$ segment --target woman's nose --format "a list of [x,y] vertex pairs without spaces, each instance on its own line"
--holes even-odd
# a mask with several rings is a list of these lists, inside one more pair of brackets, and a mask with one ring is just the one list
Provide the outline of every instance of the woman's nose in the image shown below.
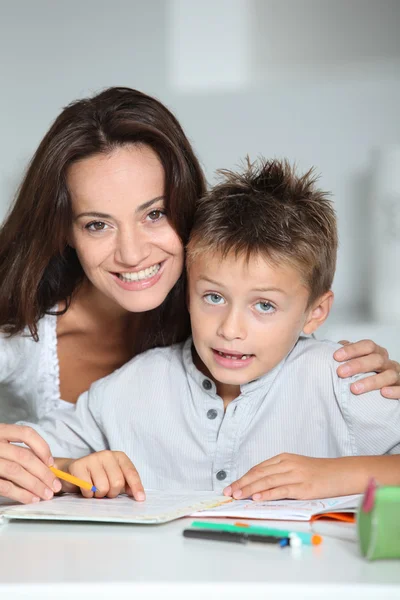
[[151,254],[151,245],[146,235],[136,229],[134,230],[127,230],[119,233],[115,255],[117,262],[122,263],[128,266],[134,266],[138,265],[146,259]]

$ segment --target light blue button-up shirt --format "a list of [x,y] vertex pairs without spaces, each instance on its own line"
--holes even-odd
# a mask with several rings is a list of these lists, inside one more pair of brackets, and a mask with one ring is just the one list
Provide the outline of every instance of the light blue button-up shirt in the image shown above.
[[340,345],[302,336],[290,354],[269,373],[241,387],[240,395],[230,403],[224,413],[223,402],[216,392],[215,384],[201,373],[193,364],[190,339],[184,344],[151,350],[138,356],[109,376],[93,384],[69,410],[56,410],[34,426],[49,443],[54,456],[79,457],[95,451],[110,449],[125,452],[136,466],[145,489],[189,489],[222,491],[224,487],[244,474],[253,466],[284,451],[314,457],[330,457],[400,453],[400,402],[383,398],[378,390],[355,397],[349,389],[351,383],[361,376],[343,380],[336,375],[337,364],[331,355]]

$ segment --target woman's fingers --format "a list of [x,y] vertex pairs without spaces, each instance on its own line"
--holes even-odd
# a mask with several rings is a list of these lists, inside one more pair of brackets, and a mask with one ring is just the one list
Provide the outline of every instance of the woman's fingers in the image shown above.
[[33,452],[46,466],[54,466],[54,460],[51,454],[49,446],[41,436],[32,428],[28,426],[4,424],[5,423],[0,423],[0,442],[6,442],[4,443],[12,442],[23,443],[30,448]]
[[0,497],[5,497],[11,500],[19,502],[23,504],[27,504],[39,502],[40,498],[27,490],[22,488],[15,485],[10,481],[6,480],[0,478]]
[[[394,386],[386,387],[386,386],[381,389],[381,395],[385,397],[391,399],[400,399],[400,385],[396,385]],[[398,379],[400,382],[400,376],[399,374]]]
[[383,348],[374,343],[372,340],[367,339],[352,343],[346,343],[343,347],[338,349],[334,354],[335,359],[340,362],[350,360],[354,358],[359,358],[364,357],[371,354],[376,354],[381,356],[384,360],[388,360],[388,355],[387,350]]
[[[0,424],[0,495],[25,503],[33,502],[39,499],[51,499],[55,493],[61,490],[61,484],[48,467],[54,463],[47,443],[42,439],[38,433],[29,427],[16,425]],[[30,449],[11,444],[11,442],[24,443]]]
[[341,377],[348,377],[359,374],[374,372],[382,372],[392,367],[391,362],[385,361],[381,354],[371,354],[363,357],[350,360],[345,364],[338,367],[337,372]]
[[[28,449],[5,443],[0,443],[0,478],[2,481],[3,496],[10,497],[9,493],[13,494],[11,498],[15,499],[15,487],[25,490],[33,496],[43,499],[51,499],[55,492],[61,491],[61,483],[54,475],[46,465]],[[7,485],[8,481],[12,486]],[[8,493],[3,492],[8,489]],[[27,498],[26,493],[23,497]]]
[[399,375],[395,370],[389,369],[378,374],[369,376],[354,383],[350,387],[351,391],[355,394],[359,394],[367,392],[381,389],[399,383]]
[[[383,396],[396,399],[400,399],[400,363],[389,359],[387,351],[370,340],[364,340],[355,344],[350,344],[344,348],[340,349],[334,353],[335,360],[349,360],[344,365],[340,365],[337,370],[338,375],[343,378],[350,377],[361,373],[376,372],[376,375],[371,375],[352,384],[351,391],[355,394],[359,394],[380,389]],[[371,354],[359,355],[361,351],[367,351],[369,350]]]

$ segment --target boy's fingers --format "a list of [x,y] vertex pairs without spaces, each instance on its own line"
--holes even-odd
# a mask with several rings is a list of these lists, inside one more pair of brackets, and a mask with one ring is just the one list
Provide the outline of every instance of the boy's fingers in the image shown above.
[[41,459],[44,464],[48,466],[53,466],[54,460],[51,454],[49,446],[41,436],[31,427],[18,425],[12,425],[0,423],[0,442],[12,442],[23,443],[29,447],[39,459]]
[[117,459],[127,485],[131,492],[133,497],[138,501],[145,501],[145,494],[143,486],[138,472],[133,464],[127,456],[123,453],[117,453]]
[[256,501],[273,501],[285,499],[302,499],[301,488],[299,484],[289,484],[270,489],[259,493],[256,498],[252,497]]
[[[101,458],[107,480],[108,489],[106,495],[110,498],[114,498],[124,491],[125,483],[125,477],[117,459],[118,453],[107,451],[101,454]],[[97,488],[96,479],[94,482]],[[100,485],[103,485],[103,479],[102,481]],[[97,496],[97,491],[95,495]]]
[[[243,486],[241,489],[241,498],[247,498],[251,497],[255,500],[261,499],[261,496],[257,498],[253,496],[269,490],[295,483],[295,477],[293,473],[279,473],[277,474],[262,478],[248,485]],[[233,497],[235,498],[236,493],[233,493]]]
[[[108,480],[106,476],[105,476],[103,481],[101,475],[102,467],[99,468],[97,464],[88,465],[91,456],[82,459],[78,459],[69,465],[68,470],[70,474],[97,487],[103,484],[102,490],[108,489]],[[95,495],[91,490],[87,490],[83,488],[79,488],[81,494],[86,498],[91,498]],[[71,484],[63,482],[63,487],[64,491],[71,491],[76,490],[76,486],[74,486],[70,489]],[[98,480],[98,484],[94,483],[94,479]],[[104,479],[107,483],[104,485]]]
[[[90,469],[90,475],[88,481],[93,483],[97,490],[94,494],[94,498],[103,498],[109,495],[110,491],[110,480],[114,475],[110,474],[107,467],[102,465],[96,465],[95,470]],[[87,495],[90,494],[93,496],[93,492],[89,492],[85,490],[82,490],[82,495],[84,491],[86,497],[91,497]]]
[[255,482],[262,480],[266,477],[281,473],[286,471],[285,465],[281,461],[277,462],[277,457],[275,457],[270,461],[275,461],[268,465],[269,461],[265,461],[262,465],[258,465],[249,470],[244,476],[230,484],[230,495],[236,498],[242,497],[246,497],[243,493],[238,496],[237,491],[243,491],[244,488],[251,485]]

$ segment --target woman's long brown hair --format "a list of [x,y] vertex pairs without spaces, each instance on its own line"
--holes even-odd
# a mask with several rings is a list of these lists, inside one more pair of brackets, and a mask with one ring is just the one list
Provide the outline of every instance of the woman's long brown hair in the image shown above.
[[[178,122],[168,109],[155,99],[131,88],[110,88],[95,96],[74,102],[65,108],[50,128],[35,153],[20,187],[14,204],[0,231],[0,330],[11,335],[19,333],[27,328],[34,339],[38,339],[38,320],[60,303],[68,309],[73,294],[83,279],[83,271],[75,252],[67,243],[72,221],[71,201],[66,182],[67,170],[72,163],[98,153],[108,153],[118,146],[141,143],[150,146],[159,156],[165,171],[165,190],[167,217],[185,245],[188,239],[197,200],[206,190],[201,168],[188,140]],[[143,314],[136,337],[134,353],[159,345],[166,345],[180,341],[189,333],[189,322],[185,302],[185,273],[160,307]]]

